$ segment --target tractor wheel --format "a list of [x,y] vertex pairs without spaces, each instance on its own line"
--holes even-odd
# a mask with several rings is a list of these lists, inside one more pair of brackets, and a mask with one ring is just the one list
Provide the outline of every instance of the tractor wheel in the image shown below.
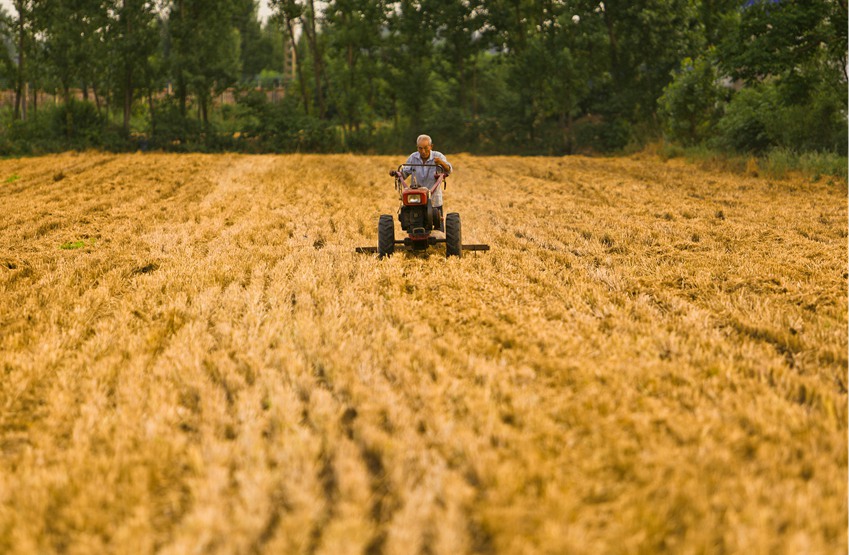
[[390,215],[381,215],[379,219],[378,230],[378,253],[380,257],[391,255],[394,251],[395,242],[393,217]]
[[445,221],[446,256],[462,256],[462,247],[461,228],[460,215],[457,213],[448,213],[445,219]]

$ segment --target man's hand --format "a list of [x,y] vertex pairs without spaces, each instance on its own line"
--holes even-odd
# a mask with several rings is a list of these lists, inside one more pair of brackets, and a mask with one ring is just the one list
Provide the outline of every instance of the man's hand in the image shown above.
[[445,173],[449,172],[449,167],[447,163],[446,163],[442,160],[438,158],[434,158],[434,163],[441,167]]

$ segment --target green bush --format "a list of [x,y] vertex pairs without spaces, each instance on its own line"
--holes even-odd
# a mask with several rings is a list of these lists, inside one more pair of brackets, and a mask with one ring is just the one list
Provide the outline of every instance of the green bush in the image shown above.
[[710,137],[719,118],[720,112],[718,107],[723,94],[722,88],[718,85],[717,72],[712,63],[703,56],[694,60],[688,57],[683,60],[679,71],[673,73],[673,79],[667,86],[658,102],[658,114],[661,120],[666,138],[688,145],[696,144]]
[[621,119],[611,119],[595,116],[589,116],[578,120],[573,124],[572,132],[575,149],[580,152],[611,152],[620,151],[633,140],[632,126],[626,121]]
[[775,114],[775,125],[772,131],[778,146],[798,151],[847,153],[846,94],[836,95],[827,91],[815,91],[804,103],[783,105]]
[[182,114],[179,106],[175,98],[171,97],[158,105],[155,114],[155,120],[152,124],[151,135],[151,145],[155,148],[176,151],[189,151],[201,149],[203,127],[201,122],[195,118]]
[[775,119],[779,104],[775,88],[767,85],[745,88],[741,89],[733,96],[717,126],[717,135],[713,144],[721,149],[734,152],[760,154],[778,143],[771,132],[777,127]]
[[60,151],[64,141],[55,131],[56,111],[52,106],[29,114],[28,120],[11,120],[11,113],[9,113],[9,121],[6,135],[7,141],[3,154],[14,155],[23,155]]
[[823,176],[833,176],[847,178],[847,156],[833,153],[812,151],[802,152],[783,147],[774,149],[768,152],[760,163],[764,170],[771,175],[782,177],[791,172],[799,172],[812,178],[818,179]]
[[838,154],[846,153],[848,148],[845,98],[838,94],[819,90],[801,99],[793,96],[789,90],[772,82],[767,82],[744,88],[734,94],[717,126],[717,134],[711,144],[724,150],[741,153],[762,154],[773,149],[785,149],[795,152],[830,152]]
[[239,100],[240,106],[245,110],[243,114],[246,118],[243,142],[252,143],[254,149],[277,152],[336,152],[341,150],[341,141],[334,128],[330,123],[304,114],[294,99],[287,98],[277,103],[268,103],[264,94],[249,94]]
[[43,106],[34,112],[30,112],[26,120],[13,120],[11,112],[4,114],[3,129],[0,138],[0,155],[23,155],[95,148],[118,151],[130,148],[130,143],[120,127],[109,122],[105,112],[99,112],[92,102],[73,100],[56,106]]
[[102,136],[107,123],[106,119],[91,102],[80,101],[72,99],[51,109],[53,113],[52,122],[53,127],[52,131],[55,136],[64,138],[76,148],[88,148],[101,146]]

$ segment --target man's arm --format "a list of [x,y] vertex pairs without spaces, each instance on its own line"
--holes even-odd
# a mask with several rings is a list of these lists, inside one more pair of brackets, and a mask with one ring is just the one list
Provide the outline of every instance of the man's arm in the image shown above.
[[450,175],[453,170],[453,166],[448,162],[446,157],[440,153],[434,155],[434,163],[440,166],[446,174]]
[[[404,165],[401,169],[402,174],[405,178],[412,174],[415,170]],[[416,158],[414,153],[407,158],[406,164],[410,164],[421,163],[420,161],[417,163]]]

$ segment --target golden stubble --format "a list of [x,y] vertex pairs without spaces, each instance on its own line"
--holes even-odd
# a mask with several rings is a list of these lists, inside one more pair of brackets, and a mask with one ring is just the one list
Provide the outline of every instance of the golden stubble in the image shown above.
[[387,173],[400,159],[374,156],[117,155],[88,153],[0,161],[0,552],[9,553],[701,553],[772,552],[845,553],[847,546],[847,208],[845,183],[743,177],[650,158],[540,158],[451,156],[456,169],[446,192],[446,209],[461,212],[464,242],[489,242],[493,251],[447,260],[442,249],[381,259],[353,253],[354,246],[375,244],[378,214],[395,212],[397,202]]

